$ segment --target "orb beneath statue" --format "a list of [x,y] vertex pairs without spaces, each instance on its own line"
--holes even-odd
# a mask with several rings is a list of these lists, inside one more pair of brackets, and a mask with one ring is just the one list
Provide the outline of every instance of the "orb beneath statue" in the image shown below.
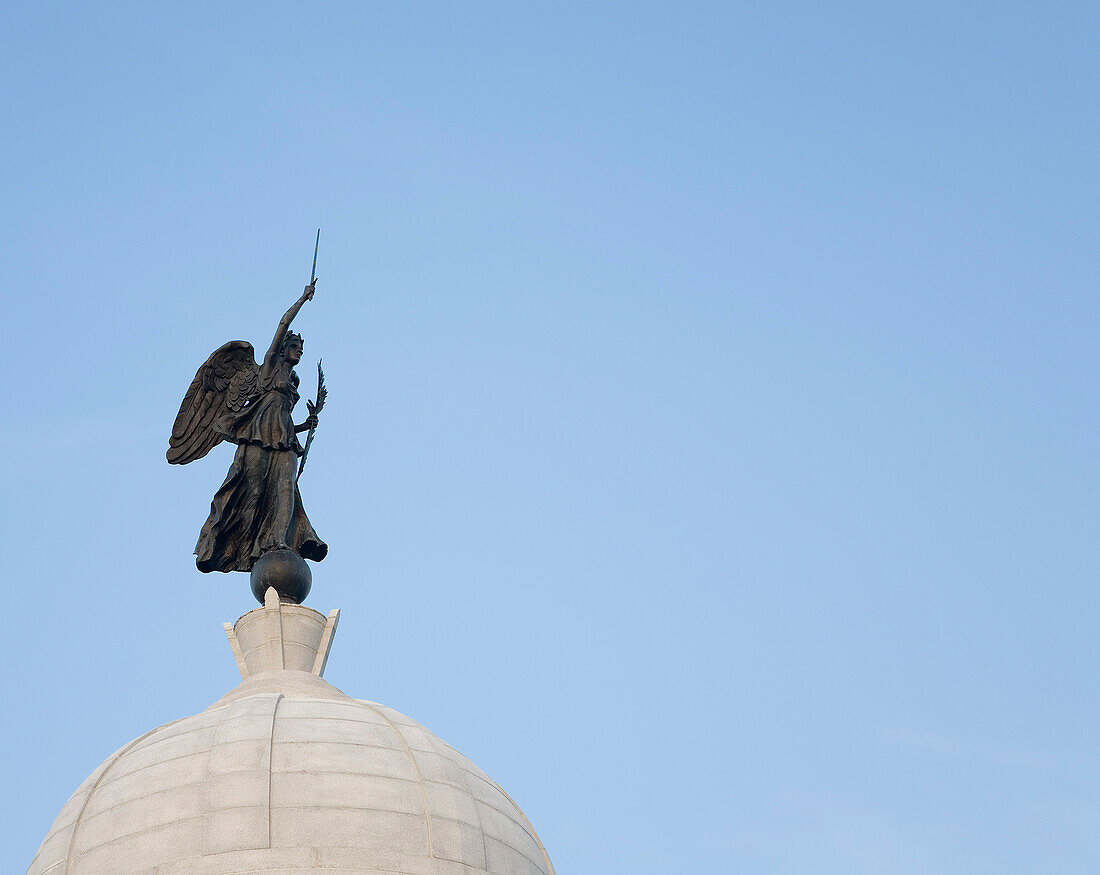
[[269,587],[274,587],[281,601],[297,604],[301,604],[310,591],[312,583],[312,573],[306,561],[296,553],[290,550],[281,549],[264,553],[256,562],[252,569],[250,577],[251,589],[258,601],[263,605],[266,592]]

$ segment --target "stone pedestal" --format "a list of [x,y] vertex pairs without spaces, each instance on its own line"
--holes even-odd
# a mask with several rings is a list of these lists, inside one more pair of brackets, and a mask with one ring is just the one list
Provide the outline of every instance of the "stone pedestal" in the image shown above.
[[273,586],[266,591],[264,607],[247,612],[233,624],[224,624],[242,680],[267,672],[290,670],[305,671],[322,678],[339,617],[339,609],[331,611],[327,618],[311,608],[283,602]]

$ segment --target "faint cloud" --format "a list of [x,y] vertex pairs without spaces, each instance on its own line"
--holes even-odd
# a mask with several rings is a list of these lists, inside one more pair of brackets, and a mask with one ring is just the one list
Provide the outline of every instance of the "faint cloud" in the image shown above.
[[812,872],[816,875],[913,875],[944,871],[942,862],[934,852],[935,843],[918,824],[904,819],[884,806],[871,805],[845,796],[792,787],[779,791],[753,815],[737,819],[737,828],[730,830],[727,843],[727,855],[744,866],[740,871],[765,871],[781,875],[799,875]]
[[929,731],[903,728],[892,728],[884,731],[883,736],[885,742],[893,746],[900,746],[915,750],[939,754],[945,756],[960,756],[965,754],[964,748],[957,742],[943,735]]
[[1047,751],[1031,748],[1013,748],[978,742],[968,744],[941,734],[925,730],[908,728],[889,728],[883,731],[883,740],[888,745],[941,756],[984,761],[1007,767],[1045,770],[1095,768],[1096,764],[1091,758],[1079,756],[1058,756]]

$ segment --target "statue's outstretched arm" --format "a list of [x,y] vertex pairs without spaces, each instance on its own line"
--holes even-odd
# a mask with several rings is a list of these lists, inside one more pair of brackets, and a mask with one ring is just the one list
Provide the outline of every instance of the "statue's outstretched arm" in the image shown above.
[[312,300],[315,292],[315,281],[306,287],[302,295],[295,304],[291,306],[281,319],[264,361],[265,366],[272,365],[290,325],[306,301]]

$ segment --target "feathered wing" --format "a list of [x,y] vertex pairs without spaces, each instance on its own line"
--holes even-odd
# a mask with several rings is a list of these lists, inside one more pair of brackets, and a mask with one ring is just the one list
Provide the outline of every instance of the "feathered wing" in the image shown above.
[[202,457],[224,438],[211,428],[218,418],[227,412],[239,412],[258,394],[260,373],[252,345],[245,341],[231,341],[215,351],[199,369],[184,397],[173,426],[167,458],[170,464],[186,464]]

